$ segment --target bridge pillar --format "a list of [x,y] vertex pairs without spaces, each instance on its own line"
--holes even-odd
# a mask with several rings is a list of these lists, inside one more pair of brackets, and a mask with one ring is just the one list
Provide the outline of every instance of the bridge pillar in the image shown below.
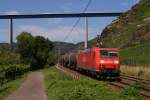
[[88,47],[88,19],[89,18],[85,17],[85,41],[84,46],[86,50]]
[[13,19],[11,17],[9,20],[9,47],[12,52],[13,49]]

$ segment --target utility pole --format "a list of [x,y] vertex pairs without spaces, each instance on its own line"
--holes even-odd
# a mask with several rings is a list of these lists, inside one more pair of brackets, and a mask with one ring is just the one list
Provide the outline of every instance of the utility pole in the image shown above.
[[85,41],[84,46],[86,50],[88,47],[88,19],[89,18],[85,17]]
[[9,45],[11,52],[13,49],[13,19],[11,17],[9,20]]

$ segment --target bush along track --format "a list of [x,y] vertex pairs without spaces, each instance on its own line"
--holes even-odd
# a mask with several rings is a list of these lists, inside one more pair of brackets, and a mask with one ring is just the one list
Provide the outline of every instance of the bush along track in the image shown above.
[[[55,100],[113,100],[111,99],[118,100],[142,100],[142,99],[137,91],[137,89],[131,89],[131,88],[121,91],[122,92],[117,91],[114,92],[108,84],[103,82],[98,82],[95,80],[91,79],[87,77],[81,76],[81,77],[77,79],[73,78],[69,75],[62,72],[54,67],[50,67],[52,68],[44,69],[43,72],[45,74],[45,78],[46,90],[49,98]],[[132,92],[125,93],[127,92],[125,91],[129,91],[132,90]]]
[[13,64],[9,65],[0,65],[0,86],[2,89],[3,85],[4,84],[9,81],[14,80],[18,77],[22,75],[28,71],[29,71],[30,67],[29,65],[17,64]]

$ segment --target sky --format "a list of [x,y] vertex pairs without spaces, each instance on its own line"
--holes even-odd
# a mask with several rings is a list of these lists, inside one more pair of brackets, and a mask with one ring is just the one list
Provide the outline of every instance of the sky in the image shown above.
[[[13,33],[14,31],[14,35],[13,38],[15,43],[16,41],[16,36],[20,34],[21,32],[26,31],[30,33],[34,36],[40,35],[50,39],[52,41],[61,41],[75,43],[83,41],[84,39],[85,30],[84,25],[84,18],[81,18],[80,22],[78,24],[73,31],[65,41],[64,40],[64,39],[68,33],[72,28],[72,27],[77,20],[79,18],[47,18],[45,19],[15,19],[13,20],[14,24],[14,28]],[[82,12],[83,10],[86,6],[88,2],[88,0],[0,0],[0,14],[29,14],[50,13],[69,13]],[[129,10],[132,6],[136,4],[140,0],[92,0],[92,1],[86,12],[125,12]],[[103,30],[107,25],[111,24],[112,21],[116,19],[116,17],[98,17],[96,18],[88,18],[89,28],[89,40],[97,36],[98,35],[100,35]],[[0,42],[8,42],[9,40],[9,20],[7,19],[0,19]]]

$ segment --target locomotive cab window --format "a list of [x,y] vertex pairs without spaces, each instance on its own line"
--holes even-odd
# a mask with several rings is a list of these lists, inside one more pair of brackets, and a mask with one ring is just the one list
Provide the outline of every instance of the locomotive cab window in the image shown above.
[[113,51],[109,52],[109,56],[112,57],[117,57],[118,56],[118,52],[113,52],[115,51],[111,52]]
[[100,52],[100,56],[103,57],[117,57],[118,56],[118,52],[114,51],[105,50],[101,50]]
[[101,50],[100,52],[100,56],[103,57],[108,57],[108,51],[106,50]]

